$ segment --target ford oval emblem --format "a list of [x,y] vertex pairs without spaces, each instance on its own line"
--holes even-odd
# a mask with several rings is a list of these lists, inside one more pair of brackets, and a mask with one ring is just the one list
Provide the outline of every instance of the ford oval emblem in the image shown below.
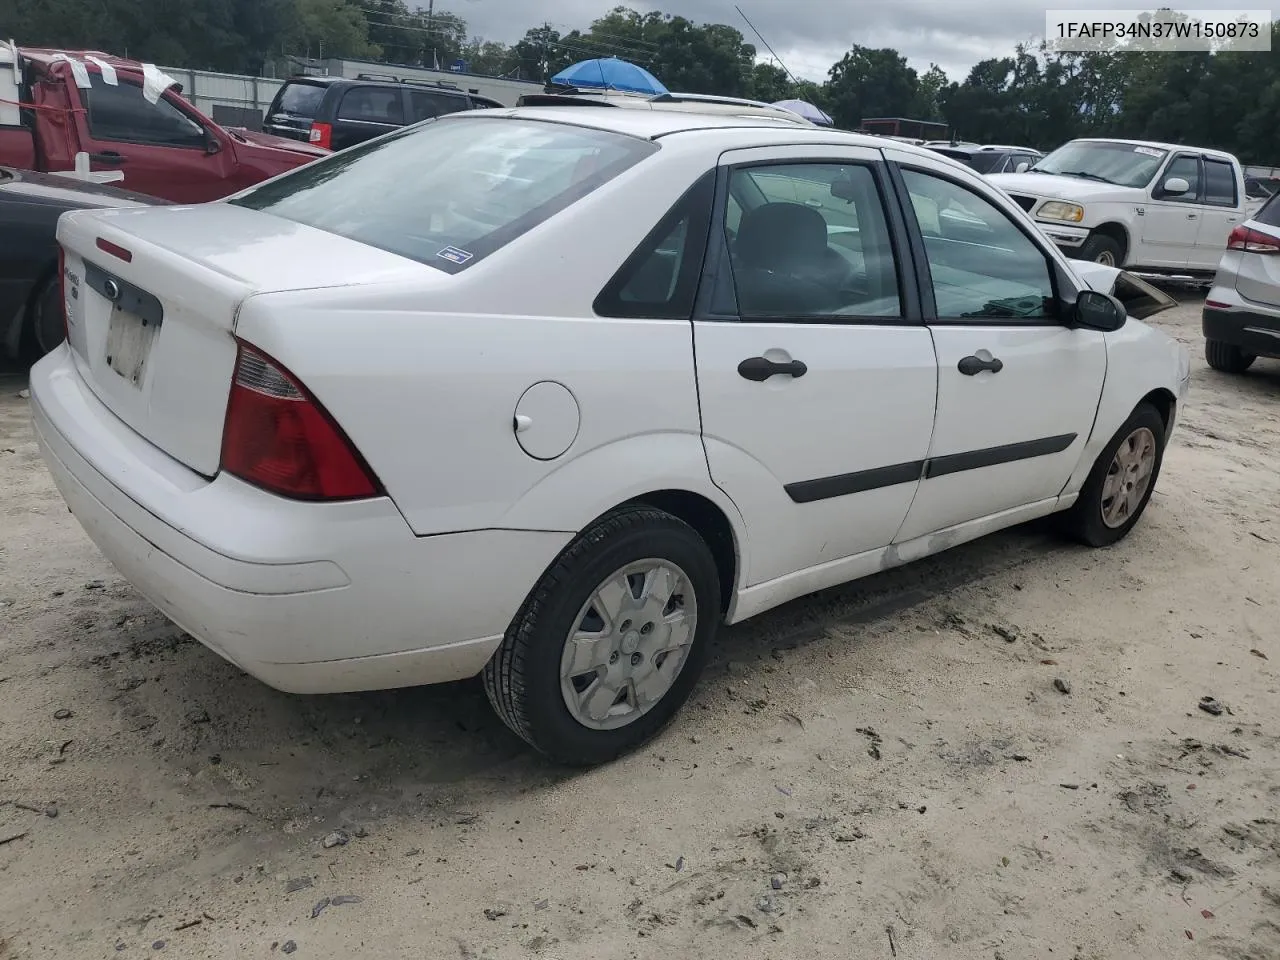
[[121,290],[119,285],[114,279],[107,279],[104,283],[104,291],[108,299],[112,301],[117,301],[121,295]]

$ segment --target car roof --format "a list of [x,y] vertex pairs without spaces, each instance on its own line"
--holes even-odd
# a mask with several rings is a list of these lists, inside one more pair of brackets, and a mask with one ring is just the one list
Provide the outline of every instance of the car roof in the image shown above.
[[734,97],[674,92],[655,95],[624,91],[598,89],[558,88],[549,86],[542,91],[523,95],[519,98],[518,105],[576,107],[597,105],[628,108],[634,110],[658,110],[707,114],[720,114],[754,116],[788,121],[797,125],[814,126],[810,120],[793,111],[761,101]]
[[[438,81],[421,81],[413,79],[398,79],[390,76],[382,77],[364,76],[353,78],[332,75],[318,76],[300,74],[288,77],[283,84],[297,83],[320,86],[330,86],[338,84],[345,84],[355,86],[392,86],[443,93],[458,96],[468,96],[467,92],[455,86],[450,86]],[[479,98],[487,100],[492,98]]]
[[1188,151],[1200,153],[1222,159],[1235,160],[1234,155],[1220,150],[1187,144],[1176,144],[1163,142],[1101,137],[1083,137],[1071,142],[1099,142],[1112,143],[1136,146],[1144,146],[1172,151]]
[[[605,106],[580,105],[570,109],[552,106],[528,106],[482,111],[485,117],[524,118],[576,126],[585,126],[651,140],[678,133],[705,130],[750,128],[765,131],[784,131],[789,138],[801,138],[796,142],[838,142],[873,148],[883,146],[884,138],[798,123],[764,114],[735,114],[664,110],[628,110]],[[451,120],[478,116],[477,112],[444,115],[440,120]]]

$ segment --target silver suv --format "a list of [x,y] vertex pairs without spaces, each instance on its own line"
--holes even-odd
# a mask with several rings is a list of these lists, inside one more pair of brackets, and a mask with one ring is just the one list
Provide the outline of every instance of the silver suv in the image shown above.
[[1270,199],[1252,217],[1232,230],[1202,312],[1202,329],[1206,343],[1206,360],[1213,369],[1233,373],[1243,373],[1260,357],[1280,358],[1280,207],[1278,194]]

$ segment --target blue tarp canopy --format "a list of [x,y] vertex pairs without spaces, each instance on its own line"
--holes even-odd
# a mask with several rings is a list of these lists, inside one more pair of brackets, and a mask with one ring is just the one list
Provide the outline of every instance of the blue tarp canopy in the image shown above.
[[667,88],[650,73],[638,65],[616,58],[602,58],[583,61],[572,65],[551,78],[550,84],[580,88],[606,89],[655,95],[668,94]]

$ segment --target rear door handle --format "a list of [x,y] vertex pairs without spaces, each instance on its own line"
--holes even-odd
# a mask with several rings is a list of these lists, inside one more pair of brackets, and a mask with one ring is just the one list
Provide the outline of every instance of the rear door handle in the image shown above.
[[740,376],[751,381],[762,382],[775,375],[786,375],[795,378],[803,376],[807,371],[807,365],[801,361],[793,360],[786,362],[775,362],[761,356],[746,358],[739,364],[737,369]]
[[1197,219],[1198,215],[1194,213],[1187,213],[1187,219],[1192,220]]
[[1003,362],[996,357],[989,360],[984,360],[976,356],[971,355],[963,358],[957,363],[957,368],[963,375],[972,376],[982,372],[999,373],[1003,368]]
[[102,163],[116,165],[127,162],[127,158],[115,151],[105,151],[105,152],[89,154],[89,160]]

